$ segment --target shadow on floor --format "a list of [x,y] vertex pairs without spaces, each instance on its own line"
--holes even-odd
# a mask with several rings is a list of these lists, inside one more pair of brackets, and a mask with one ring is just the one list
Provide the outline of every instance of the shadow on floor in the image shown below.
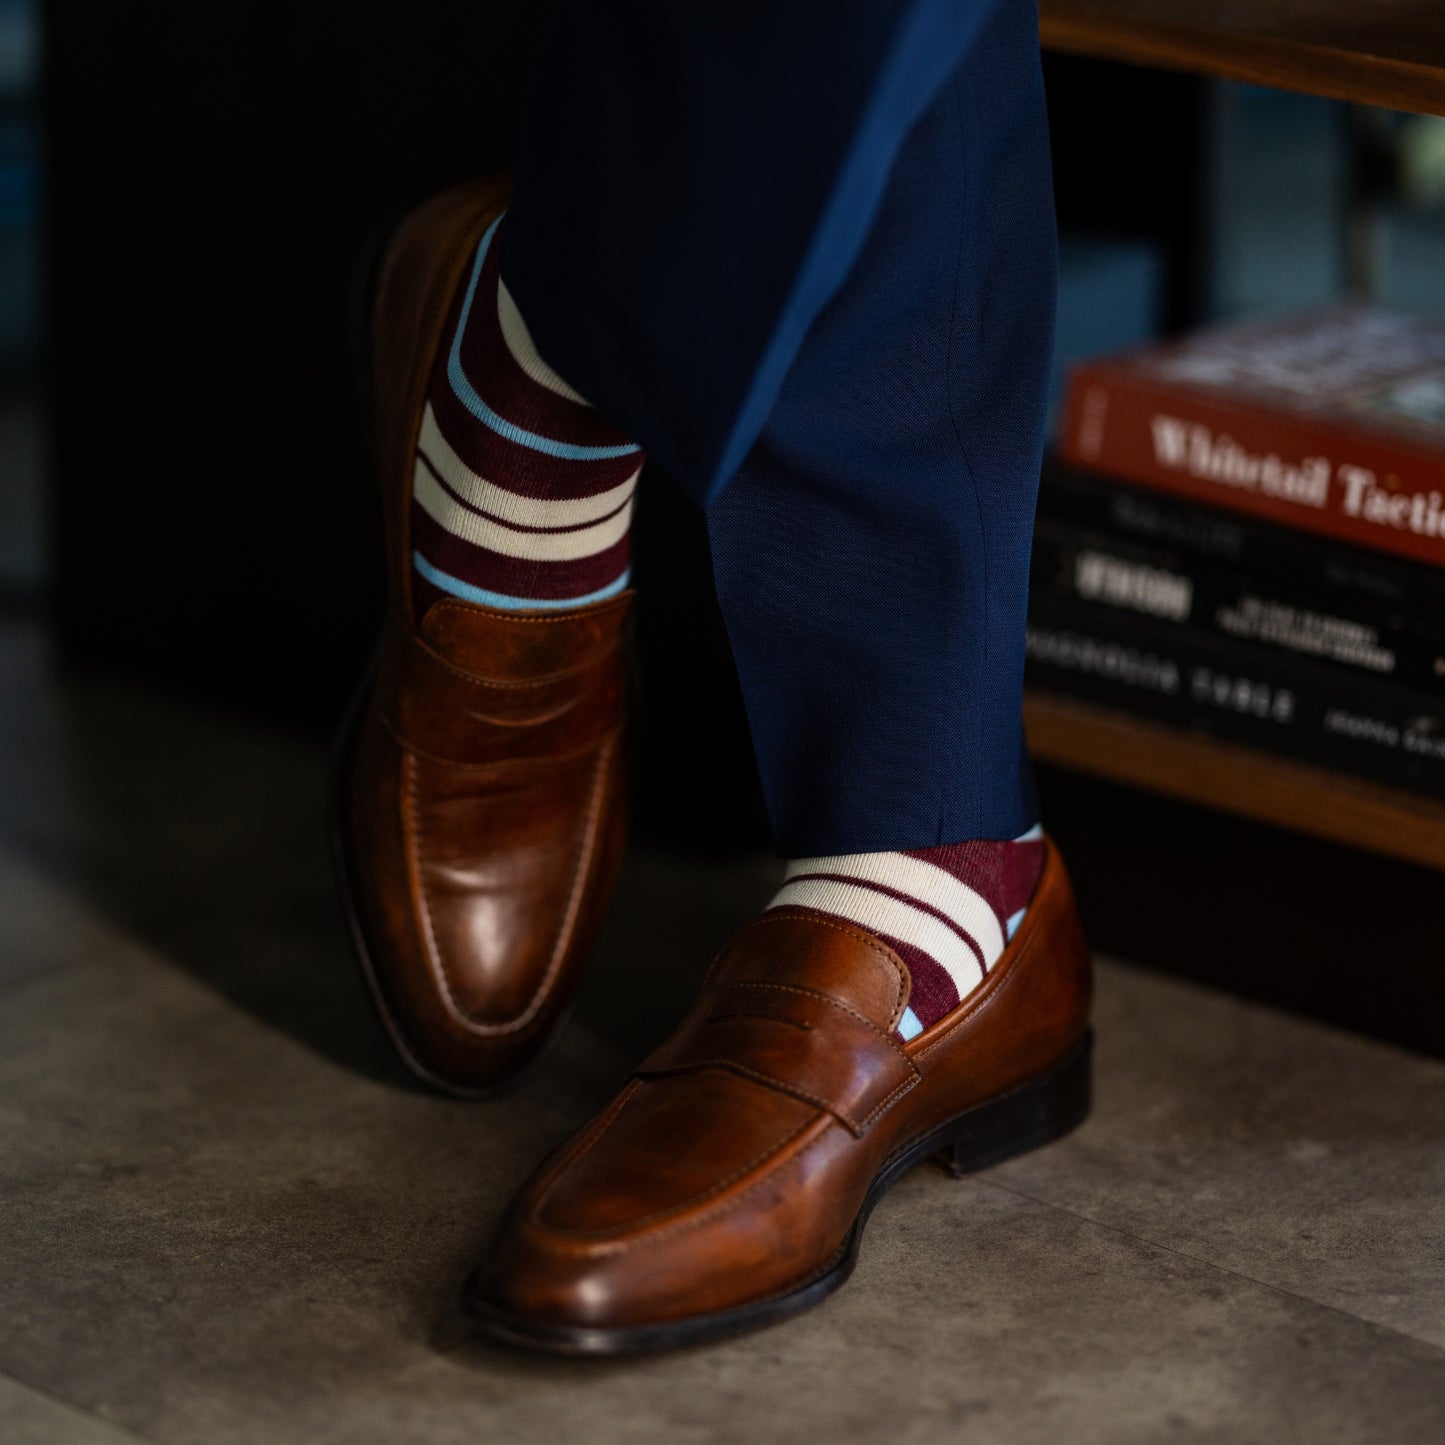
[[[0,827],[13,847],[128,933],[251,1014],[354,1072],[411,1088],[373,1017],[341,925],[324,838],[325,758],[319,748],[101,677],[62,675],[36,627],[11,623],[0,626]],[[649,853],[628,858],[574,1015],[631,1058],[642,1055],[677,1018],[712,954],[764,899],[777,866],[768,859],[724,861],[701,871],[694,862]]]
[[1445,1057],[1445,975],[1435,964],[1441,953],[1440,874],[1434,870],[1054,769],[1039,769],[1044,815],[1070,866],[1088,935],[1096,950],[1436,1057]]

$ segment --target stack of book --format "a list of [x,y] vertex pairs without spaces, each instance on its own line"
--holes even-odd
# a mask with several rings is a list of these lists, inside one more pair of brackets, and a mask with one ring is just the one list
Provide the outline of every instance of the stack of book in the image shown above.
[[1030,685],[1167,721],[1403,788],[1445,795],[1445,324],[1350,307],[1254,326],[1225,328],[1076,366],[1070,376],[1058,448],[1041,486],[1028,635]]

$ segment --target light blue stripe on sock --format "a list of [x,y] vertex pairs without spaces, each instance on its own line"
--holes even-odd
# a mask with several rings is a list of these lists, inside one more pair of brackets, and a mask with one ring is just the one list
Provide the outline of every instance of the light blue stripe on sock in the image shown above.
[[492,430],[511,442],[559,459],[572,460],[603,460],[637,454],[641,451],[637,445],[591,446],[563,443],[526,430],[504,419],[488,406],[471,384],[463,370],[460,353],[461,338],[467,324],[484,262],[500,218],[487,229],[479,246],[448,356],[448,378],[455,395],[468,411]]
[[905,1008],[897,1027],[897,1031],[903,1040],[907,1041],[922,1032],[922,1024],[910,1006]]
[[1006,935],[1008,939],[1012,939],[1017,930],[1024,918],[1027,910],[1023,909],[1015,913],[1007,920],[1006,927]]
[[474,586],[437,569],[418,552],[413,551],[413,564],[418,573],[434,586],[462,600],[504,610],[559,610],[576,608],[614,596],[626,588],[630,579],[630,569],[626,570],[614,581],[598,591],[579,597],[560,599],[531,599],[514,597]]

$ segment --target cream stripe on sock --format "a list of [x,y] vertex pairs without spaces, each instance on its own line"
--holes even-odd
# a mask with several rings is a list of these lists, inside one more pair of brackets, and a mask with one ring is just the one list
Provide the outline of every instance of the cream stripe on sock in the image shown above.
[[609,516],[632,497],[639,472],[635,472],[626,481],[606,491],[580,499],[550,500],[524,496],[480,476],[466,465],[451,447],[437,422],[430,403],[425,407],[417,446],[438,474],[467,504],[517,526],[552,527],[576,526]]
[[536,382],[557,394],[584,405],[589,405],[586,399],[569,386],[539,355],[526,324],[505,283],[499,280],[497,299],[497,314],[501,330],[513,357],[524,372]]
[[935,916],[889,895],[864,886],[827,879],[807,878],[785,883],[768,906],[798,906],[811,908],[856,922],[870,931],[889,936],[926,952],[950,975],[962,999],[983,980],[975,951],[953,930]]
[[630,525],[631,502],[614,516],[593,526],[567,531],[522,532],[461,508],[441,487],[420,458],[414,468],[413,498],[434,520],[452,535],[501,555],[531,561],[569,561],[591,556],[610,548],[625,536]]
[[787,871],[787,878],[810,873],[822,873],[876,883],[919,900],[955,921],[979,945],[986,967],[993,967],[1006,945],[997,914],[984,897],[940,867],[902,853],[882,852],[790,861]]

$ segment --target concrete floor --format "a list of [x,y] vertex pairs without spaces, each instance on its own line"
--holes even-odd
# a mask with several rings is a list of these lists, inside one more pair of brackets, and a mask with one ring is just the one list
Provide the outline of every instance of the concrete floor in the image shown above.
[[457,1285],[509,1192],[548,1145],[596,1106],[678,1010],[709,953],[766,893],[771,863],[706,867],[646,856],[632,858],[574,1025],[535,1081],[510,1101],[468,1106],[422,1095],[393,1066],[360,994],[335,916],[318,823],[324,760],[308,747],[100,682],[57,682],[33,629],[0,628],[0,1435],[9,1444],[160,1442],[426,1442],[794,1442],[1231,1442],[1430,1442],[1445,1440],[1445,1067],[1113,963],[1102,964],[1095,1118],[1067,1142],[960,1184],[920,1169],[877,1209],[853,1283],[810,1316],[750,1338],[638,1364],[561,1363],[499,1351],[477,1340],[455,1304]]

